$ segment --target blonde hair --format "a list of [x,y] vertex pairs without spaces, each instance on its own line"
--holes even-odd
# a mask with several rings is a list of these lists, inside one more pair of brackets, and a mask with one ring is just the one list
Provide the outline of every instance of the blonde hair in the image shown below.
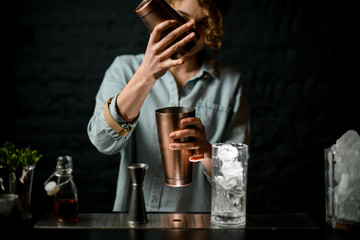
[[[208,18],[208,27],[205,34],[205,43],[212,49],[216,51],[220,49],[221,45],[221,39],[224,34],[223,27],[223,14],[218,6],[215,2],[214,0],[197,0],[197,1],[199,5],[202,9],[204,13]],[[170,4],[174,2],[179,0],[165,0]]]

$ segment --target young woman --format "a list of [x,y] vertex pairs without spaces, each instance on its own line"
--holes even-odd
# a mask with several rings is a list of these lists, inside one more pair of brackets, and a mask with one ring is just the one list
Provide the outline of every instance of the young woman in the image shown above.
[[[144,182],[144,197],[147,211],[210,212],[211,194],[211,185],[210,180],[212,164],[211,144],[217,142],[240,142],[249,144],[249,118],[247,102],[244,92],[242,77],[239,72],[210,58],[203,49],[206,45],[215,51],[219,50],[221,43],[223,14],[226,10],[225,0],[167,0],[169,4],[188,21],[162,38],[162,33],[175,24],[174,20],[165,21],[156,26],[150,36],[145,54],[118,56],[107,70],[97,95],[94,113],[88,124],[88,134],[91,141],[98,150],[105,154],[120,154],[120,163],[114,211],[128,211],[130,196],[130,181],[127,167],[129,163],[143,162],[149,165]],[[170,137],[175,139],[179,138],[192,137],[195,142],[170,144],[169,148],[173,150],[188,149],[195,150],[196,156],[190,157],[189,161],[200,161],[193,164],[193,182],[186,187],[176,188],[170,187],[165,184],[156,127],[155,110],[167,106],[187,106],[196,108],[196,117],[183,119],[181,124],[196,126],[193,128],[171,132]],[[191,33],[178,42],[168,47],[176,38],[191,28],[195,28],[200,35],[197,45],[184,56],[179,59],[171,59],[170,56],[196,37]],[[109,107],[111,116],[121,125],[121,131],[117,131],[106,122],[103,109],[104,104]]]

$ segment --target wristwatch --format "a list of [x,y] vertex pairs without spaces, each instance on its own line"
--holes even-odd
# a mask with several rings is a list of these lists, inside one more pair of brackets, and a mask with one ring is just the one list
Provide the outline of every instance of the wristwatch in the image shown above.
[[121,136],[124,137],[126,136],[133,131],[133,128],[129,129],[123,127],[115,120],[111,114],[110,109],[110,104],[113,97],[111,97],[103,106],[103,111],[105,119],[109,126],[116,132]]

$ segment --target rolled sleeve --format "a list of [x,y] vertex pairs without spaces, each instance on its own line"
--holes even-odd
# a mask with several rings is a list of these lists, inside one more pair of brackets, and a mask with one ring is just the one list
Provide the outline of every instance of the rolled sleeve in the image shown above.
[[110,109],[110,113],[116,122],[118,122],[124,129],[134,129],[138,123],[138,118],[128,124],[118,113],[116,107],[116,97],[126,85],[138,67],[141,63],[142,55],[135,56],[125,55],[124,56],[116,57],[112,64],[106,71],[102,82],[96,96],[94,113],[89,122],[87,130],[89,138],[93,145],[101,152],[109,155],[117,153],[124,147],[126,146],[133,132],[133,131],[125,136],[122,136],[113,130],[106,121],[104,116],[103,107],[104,103],[110,98],[113,97],[109,107]]
[[[115,121],[119,123],[122,127],[128,130],[134,129],[136,126],[138,122],[139,117],[136,118],[133,122],[129,123],[126,122],[117,111],[116,102],[116,97],[115,97],[111,100],[110,107],[110,112]],[[102,122],[103,123],[103,127],[107,133],[108,134],[113,138],[116,139],[123,138],[127,139],[131,136],[132,132],[131,132],[127,135],[124,137],[120,135],[110,127],[104,118]]]

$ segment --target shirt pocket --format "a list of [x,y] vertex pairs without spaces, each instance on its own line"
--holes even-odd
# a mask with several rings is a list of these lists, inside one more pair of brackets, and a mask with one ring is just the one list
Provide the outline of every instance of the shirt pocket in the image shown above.
[[210,102],[198,101],[196,105],[196,116],[200,118],[204,126],[206,131],[206,135],[209,142],[216,142],[221,140],[221,136],[226,126],[228,117],[231,110],[230,107]]

